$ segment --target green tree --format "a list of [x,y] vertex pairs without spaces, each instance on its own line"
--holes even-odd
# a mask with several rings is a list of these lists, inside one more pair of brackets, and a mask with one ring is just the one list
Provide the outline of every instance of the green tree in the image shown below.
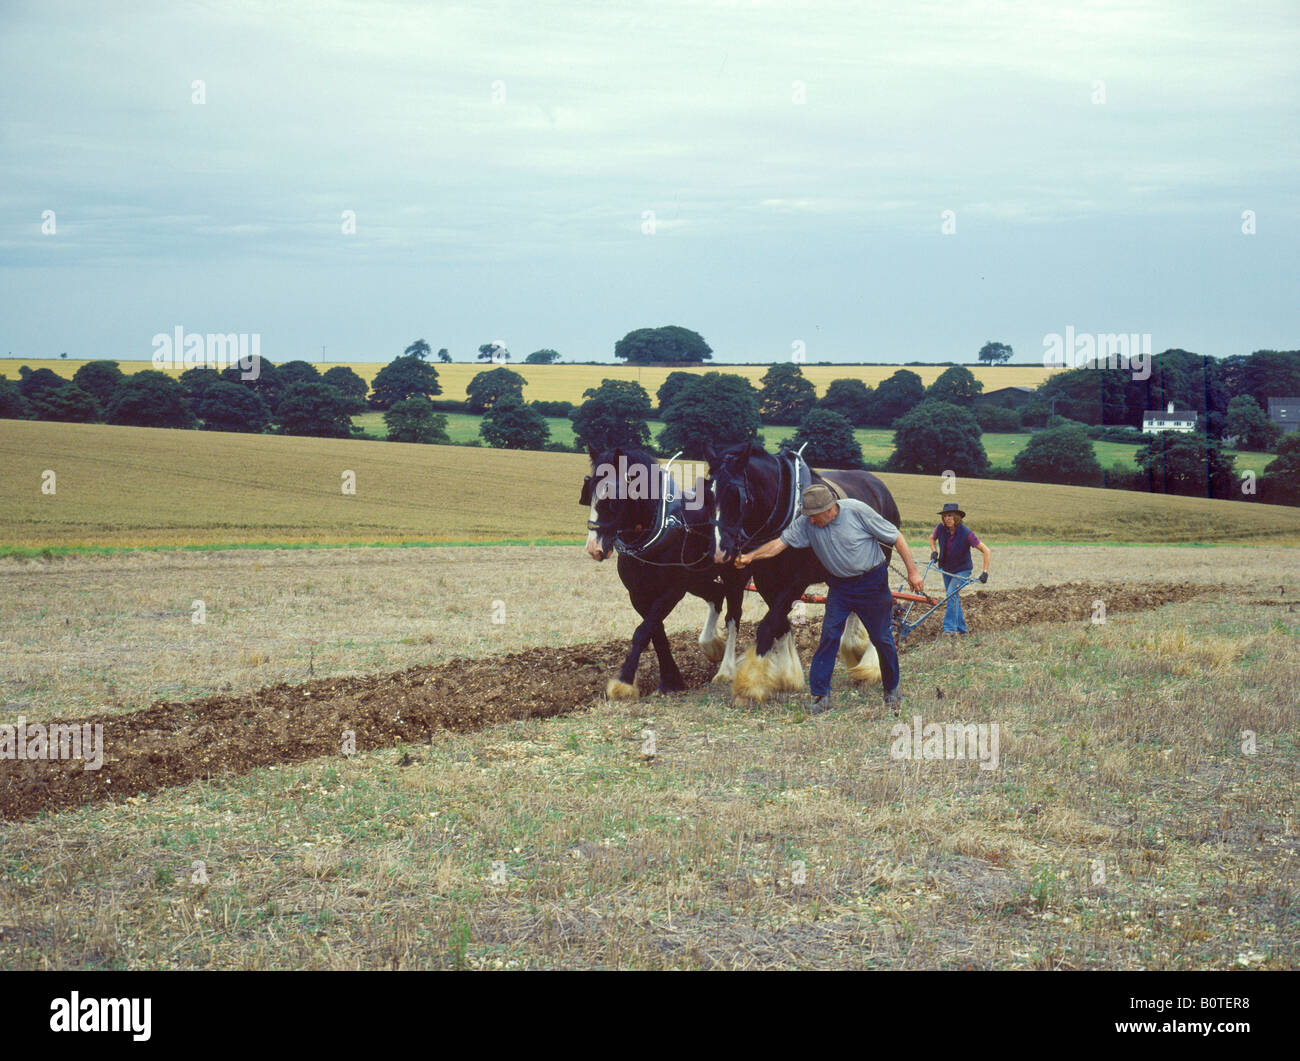
[[366,408],[366,399],[369,389],[364,379],[351,368],[339,365],[331,368],[322,375],[321,381],[334,388],[348,400],[354,415],[364,412]]
[[404,350],[403,356],[414,356],[421,360],[427,360],[431,350],[430,345],[422,338],[416,340]]
[[804,458],[811,466],[834,469],[860,469],[865,467],[860,445],[855,438],[851,422],[839,413],[826,409],[816,408],[806,414],[793,437],[784,441],[783,446],[796,450],[806,443],[803,453]]
[[495,448],[530,450],[541,450],[549,439],[549,426],[543,417],[511,393],[496,401],[483,416],[480,426],[480,435],[491,446]]
[[1088,436],[1086,427],[1077,424],[1052,428],[1034,433],[1026,446],[1014,459],[1014,472],[1016,480],[1088,486],[1103,486],[1103,471],[1095,455],[1093,443]]
[[321,382],[321,375],[318,369],[310,363],[303,360],[291,360],[278,366],[281,385],[286,388],[294,383],[303,382]]
[[447,348],[440,348],[437,355],[440,362],[443,363],[451,363],[452,359]]
[[945,370],[925,392],[925,399],[945,402],[968,407],[972,405],[974,400],[983,390],[983,386],[966,367],[954,366]]
[[670,372],[657,391],[656,398],[661,415],[663,411],[670,405],[672,401],[681,391],[683,387],[688,385],[698,378],[696,373],[677,370]]
[[433,366],[415,355],[402,355],[380,369],[372,383],[369,404],[372,409],[387,410],[398,402],[415,395],[432,397],[442,393],[436,370]]
[[348,399],[333,388],[318,380],[296,382],[287,386],[273,415],[279,424],[281,434],[301,436],[347,438],[353,435],[350,407]]
[[924,387],[920,377],[917,373],[902,369],[880,383],[876,390],[871,405],[870,416],[872,425],[887,427],[893,425],[894,421],[925,400]]
[[1010,360],[1013,355],[1012,346],[1000,342],[988,341],[981,349],[978,356],[980,361],[991,364],[1001,364]]
[[1261,407],[1267,409],[1267,398],[1291,397],[1300,395],[1300,351],[1282,351],[1265,350],[1254,352],[1246,361],[1242,373],[1245,393],[1255,398]]
[[1222,432],[1225,436],[1235,437],[1239,448],[1250,450],[1271,451],[1281,437],[1281,429],[1269,419],[1256,400],[1247,394],[1241,394],[1231,399],[1228,405]]
[[1044,403],[1057,414],[1091,425],[1113,424],[1117,425],[1129,422],[1127,389],[1128,373],[1122,369],[1080,368],[1052,375],[1034,394],[1035,401]]
[[499,363],[509,361],[510,353],[504,344],[495,342],[479,345],[477,359]]
[[720,449],[745,441],[757,440],[760,422],[756,389],[744,377],[731,373],[709,372],[691,378],[676,394],[666,409],[660,409],[665,426],[659,437],[660,451],[671,454],[681,450],[691,457],[701,457],[708,443]]
[[[192,408],[197,412],[198,404],[209,389],[219,383],[227,383],[220,372],[215,369],[206,367],[195,367],[187,370],[180,375],[179,382]],[[239,386],[233,383],[228,385]]]
[[35,415],[29,404],[23,396],[17,383],[10,381],[0,374],[0,419],[33,419]]
[[794,363],[778,363],[771,366],[763,376],[758,397],[760,418],[764,424],[798,425],[816,404],[816,394],[814,385],[804,377],[798,365]]
[[560,360],[560,355],[556,350],[545,348],[530,353],[525,359],[525,364],[553,364]]
[[90,423],[100,419],[101,411],[98,403],[92,395],[74,383],[70,382],[59,388],[42,390],[32,400],[31,404],[39,420],[57,422]]
[[818,403],[817,407],[838,413],[846,418],[855,426],[866,426],[869,421],[873,399],[873,391],[862,380],[849,378],[835,379],[829,385],[826,393]]
[[523,376],[512,370],[503,367],[484,371],[475,375],[466,389],[467,397],[467,412],[478,414],[483,413],[507,397],[514,397],[522,402],[523,389],[527,382]]
[[73,375],[72,382],[93,396],[102,409],[108,405],[117,387],[125,377],[121,371],[117,361],[109,360],[95,360],[82,365]]
[[451,441],[446,429],[448,421],[446,416],[436,412],[431,401],[422,395],[417,395],[397,403],[383,415],[388,430],[387,441],[400,442],[449,445]]
[[271,413],[264,400],[252,389],[218,379],[215,383],[203,386],[194,403],[195,412],[202,421],[203,429],[222,432],[263,433],[271,420]]
[[1259,499],[1272,504],[1300,505],[1300,430],[1286,436],[1276,445],[1276,458],[1265,467],[1259,486]]
[[958,475],[981,477],[987,474],[990,465],[980,439],[981,431],[973,415],[968,409],[947,403],[925,401],[895,421],[894,450],[888,463],[888,470],[895,472],[929,474],[941,474],[949,470]]
[[39,405],[42,394],[48,391],[58,391],[70,382],[47,368],[42,368],[34,371],[24,364],[19,370],[21,378],[18,387],[22,395],[39,414]]
[[188,429],[196,426],[196,419],[185,397],[185,392],[178,381],[158,370],[145,370],[128,376],[116,390],[104,417],[108,424],[150,427]]
[[[982,431],[986,433],[1017,433],[1022,430],[1021,413],[1016,409],[981,403],[972,407],[972,411]],[[1048,415],[1045,407],[1042,423],[1045,423]]]
[[682,327],[674,325],[657,328],[641,328],[630,332],[615,343],[614,356],[632,363],[692,364],[711,359],[712,353],[711,349],[700,334]]
[[1134,458],[1146,477],[1151,492],[1222,498],[1239,498],[1238,484],[1233,467],[1233,458],[1224,454],[1217,442],[1197,433],[1181,433],[1163,432],[1152,437]]
[[647,423],[651,410],[649,394],[636,382],[604,379],[599,387],[587,389],[584,393],[585,402],[571,414],[577,447],[583,449],[589,446],[601,452],[617,447],[647,449],[651,443]]
[[241,364],[232,365],[222,371],[221,376],[224,381],[248,387],[261,397],[269,409],[275,410],[285,387],[277,368],[271,361],[259,355],[247,370]]

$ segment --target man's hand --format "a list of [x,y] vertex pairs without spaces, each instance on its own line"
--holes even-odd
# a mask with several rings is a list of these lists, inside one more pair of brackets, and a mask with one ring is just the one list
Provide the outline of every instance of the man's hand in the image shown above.
[[908,568],[908,581],[915,592],[919,595],[924,595],[923,585],[924,585],[923,577],[919,570],[913,565]]
[[930,560],[932,563],[938,561],[939,557],[937,551],[932,551],[930,555]]
[[984,570],[979,577],[978,581],[983,584],[988,582],[988,572]]
[[745,555],[738,555],[734,561],[734,565],[738,568],[743,568],[748,566],[751,561],[750,555]]

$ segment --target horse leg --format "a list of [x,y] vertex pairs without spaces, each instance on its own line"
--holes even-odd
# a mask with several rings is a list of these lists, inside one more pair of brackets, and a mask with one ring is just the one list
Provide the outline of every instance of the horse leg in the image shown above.
[[651,635],[652,641],[659,661],[660,683],[657,691],[662,694],[671,694],[685,692],[687,687],[672,654],[670,643],[661,620]]
[[707,598],[709,609],[707,619],[698,639],[702,652],[709,661],[717,663],[723,659],[726,645],[726,636],[718,634],[717,625],[724,593],[718,588],[715,597]]
[[881,680],[881,674],[879,658],[863,624],[856,614],[852,614],[847,621],[840,644],[839,657],[846,669],[851,680],[859,682],[876,683]]
[[748,574],[742,571],[738,572],[733,567],[728,574],[724,574],[724,588],[727,607],[725,648],[719,668],[713,681],[733,682],[736,674],[737,662],[736,653],[746,585],[748,581]]
[[803,668],[798,656],[787,614],[794,601],[802,595],[807,584],[797,583],[784,588],[771,603],[767,614],[759,625],[756,649],[749,650],[737,671],[732,690],[737,699],[763,701],[777,691],[797,691],[804,687]]
[[[639,696],[635,683],[636,674],[641,654],[656,632],[662,633],[662,620],[681,599],[685,592],[684,587],[675,587],[667,592],[654,596],[637,594],[633,600],[634,606],[643,617],[643,621],[634,631],[630,649],[618,676],[607,683],[606,695],[610,699],[635,699]],[[677,681],[681,683],[681,677],[669,653],[669,660],[672,672],[676,672]],[[661,653],[661,682],[664,677]]]

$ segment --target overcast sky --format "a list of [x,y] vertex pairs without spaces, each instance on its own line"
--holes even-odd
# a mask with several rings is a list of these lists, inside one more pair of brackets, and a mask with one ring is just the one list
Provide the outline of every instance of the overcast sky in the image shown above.
[[[516,359],[548,346],[568,360],[611,359],[614,341],[633,328],[674,323],[701,332],[721,361],[786,359],[800,339],[810,360],[972,360],[988,338],[1013,344],[1017,362],[1040,362],[1048,332],[1150,332],[1154,351],[1175,347],[1219,355],[1299,347],[1300,4],[1163,2],[575,3],[529,0],[478,3],[17,3],[0,1],[0,355],[149,358],[156,332],[257,333],[269,359],[388,360],[418,336],[469,361],[480,343],[504,339]],[[1243,234],[1243,211],[1254,211],[1256,234]]]

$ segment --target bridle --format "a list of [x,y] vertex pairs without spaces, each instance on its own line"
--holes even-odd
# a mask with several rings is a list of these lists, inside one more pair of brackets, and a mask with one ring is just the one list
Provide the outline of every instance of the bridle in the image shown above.
[[[800,503],[801,466],[807,467],[802,457],[803,446],[797,451],[782,450],[777,456],[778,468],[777,498],[773,508],[758,528],[749,534],[743,530],[752,494],[748,462],[742,477],[728,484],[728,489],[734,489],[738,493],[740,514],[736,536],[738,552],[745,552],[767,543],[777,537],[792,523],[798,512]],[[783,494],[782,481],[787,474],[788,482]],[[785,505],[781,503],[784,495]],[[716,518],[713,523],[720,524]]]
[[[602,538],[612,536],[614,547],[620,554],[638,562],[652,566],[698,569],[713,565],[712,550],[706,547],[700,559],[691,561],[686,560],[689,540],[692,536],[712,537],[712,520],[707,524],[708,530],[701,530],[691,526],[674,508],[683,497],[675,493],[676,484],[669,469],[681,454],[679,450],[665,465],[658,468],[660,475],[659,504],[654,524],[648,531],[640,524],[631,529],[633,535],[648,534],[645,540],[633,543],[624,539],[623,532],[628,529],[596,520],[587,520],[587,530],[596,532]],[[650,554],[667,546],[671,553],[671,536],[677,531],[681,532],[681,543],[677,561],[658,561],[649,559]],[[586,476],[580,502],[590,505],[593,492],[592,476]]]

